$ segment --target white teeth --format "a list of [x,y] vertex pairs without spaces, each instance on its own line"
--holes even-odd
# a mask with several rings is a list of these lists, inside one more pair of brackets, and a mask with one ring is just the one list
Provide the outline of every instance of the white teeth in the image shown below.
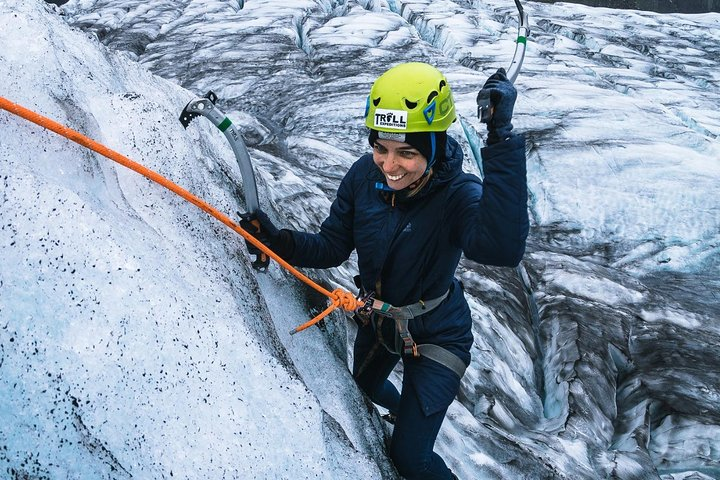
[[387,177],[389,180],[393,181],[397,181],[404,177],[407,174],[405,174],[394,176],[388,174]]

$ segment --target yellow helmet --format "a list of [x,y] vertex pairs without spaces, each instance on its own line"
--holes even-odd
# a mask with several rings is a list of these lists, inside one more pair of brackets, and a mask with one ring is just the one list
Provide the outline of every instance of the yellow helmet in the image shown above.
[[366,103],[365,122],[367,127],[382,132],[406,133],[421,132],[442,132],[447,130],[456,118],[455,108],[451,90],[445,76],[433,66],[425,63],[412,62],[396,66],[383,73],[374,83]]

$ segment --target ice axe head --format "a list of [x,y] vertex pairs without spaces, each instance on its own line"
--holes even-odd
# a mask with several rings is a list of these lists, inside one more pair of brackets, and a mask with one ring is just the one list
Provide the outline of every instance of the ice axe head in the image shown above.
[[191,121],[195,118],[199,116],[201,111],[205,109],[207,106],[205,102],[211,102],[214,106],[218,99],[217,95],[212,91],[208,91],[204,97],[190,101],[182,111],[179,119],[184,128],[187,128]]

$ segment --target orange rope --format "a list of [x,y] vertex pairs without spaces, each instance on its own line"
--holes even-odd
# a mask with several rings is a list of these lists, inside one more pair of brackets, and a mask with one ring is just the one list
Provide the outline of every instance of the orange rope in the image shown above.
[[12,102],[0,96],[0,108],[56,133],[130,169],[161,185],[191,203],[195,205],[242,236],[247,241],[272,258],[297,278],[324,295],[330,298],[332,302],[330,306],[319,315],[289,333],[293,334],[299,332],[320,321],[340,306],[350,312],[363,305],[351,293],[341,289],[337,289],[331,292],[316,283],[293,267],[224,214],[203,200],[163,176],[85,136],[80,133],[26,108]]
[[291,335],[303,330],[313,325],[329,314],[335,309],[341,306],[348,311],[352,311],[364,305],[364,303],[357,300],[353,294],[342,289],[338,288],[332,292],[332,304],[324,311],[314,318],[290,331]]

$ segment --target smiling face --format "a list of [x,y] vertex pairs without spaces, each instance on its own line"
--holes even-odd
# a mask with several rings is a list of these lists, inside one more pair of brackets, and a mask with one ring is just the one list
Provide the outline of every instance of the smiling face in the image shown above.
[[374,162],[383,173],[387,181],[388,186],[395,190],[401,190],[417,182],[423,175],[427,167],[427,159],[417,149],[406,143],[391,140],[377,139],[373,146],[373,156]]

